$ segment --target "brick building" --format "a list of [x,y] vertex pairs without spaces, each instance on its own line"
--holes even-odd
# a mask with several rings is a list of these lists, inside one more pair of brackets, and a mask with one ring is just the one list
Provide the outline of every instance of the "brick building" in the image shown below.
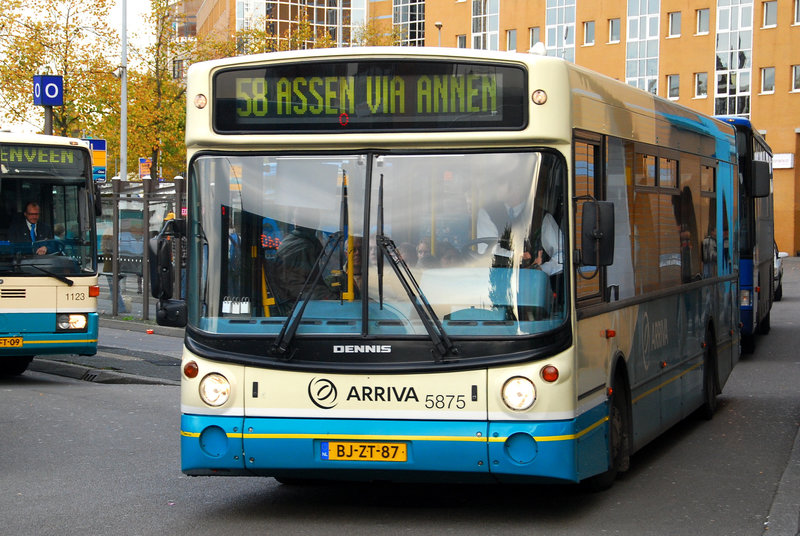
[[211,31],[229,31],[244,27],[249,12],[272,16],[277,29],[288,27],[288,19],[277,13],[295,13],[301,8],[313,13],[312,22],[335,33],[337,16],[350,23],[341,33],[346,38],[357,24],[367,20],[383,27],[399,27],[408,45],[472,48],[526,52],[537,42],[544,43],[548,55],[559,56],[707,114],[739,115],[750,118],[774,149],[775,236],[780,249],[796,255],[800,250],[800,190],[794,157],[800,150],[800,0],[345,0],[340,9],[336,0],[205,0],[197,15],[198,38]]

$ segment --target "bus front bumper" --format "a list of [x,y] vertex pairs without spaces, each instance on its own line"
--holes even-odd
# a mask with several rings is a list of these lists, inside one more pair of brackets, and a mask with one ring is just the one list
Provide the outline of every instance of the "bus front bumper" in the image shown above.
[[59,354],[95,355],[97,351],[98,331],[99,322],[97,313],[86,313],[87,327],[79,331],[56,331],[55,323],[56,313],[36,313],[25,315],[25,328],[20,330],[14,329],[10,322],[0,323],[0,333],[0,337],[3,341],[0,345],[0,357],[5,356],[35,356]]
[[604,404],[574,420],[540,422],[520,421],[498,422],[337,420],[219,417],[184,414],[181,423],[181,451],[183,472],[189,475],[252,475],[316,479],[416,481],[466,481],[575,482],[605,470],[608,464],[607,441],[607,411]]

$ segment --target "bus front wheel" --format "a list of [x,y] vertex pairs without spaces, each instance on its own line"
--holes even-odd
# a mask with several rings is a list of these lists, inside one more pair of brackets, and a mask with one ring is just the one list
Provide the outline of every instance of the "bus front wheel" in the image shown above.
[[608,437],[609,461],[609,467],[607,471],[590,478],[585,482],[591,491],[600,491],[610,488],[619,473],[628,470],[630,463],[630,444],[629,440],[630,420],[630,414],[627,403],[626,390],[627,384],[618,373],[610,389],[609,406]]

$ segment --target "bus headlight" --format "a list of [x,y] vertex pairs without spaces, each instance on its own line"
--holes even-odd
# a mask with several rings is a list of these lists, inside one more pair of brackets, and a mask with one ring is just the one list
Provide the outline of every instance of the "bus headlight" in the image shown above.
[[229,381],[221,374],[213,373],[204,377],[201,381],[199,387],[199,394],[204,403],[210,406],[216,407],[224,405],[228,400],[230,396],[231,388]]
[[87,316],[84,314],[59,314],[57,317],[57,329],[61,331],[76,330],[85,330],[88,323]]
[[536,390],[532,381],[524,377],[518,376],[511,378],[504,383],[502,390],[502,398],[507,407],[516,411],[521,411],[529,409],[534,403],[536,399]]

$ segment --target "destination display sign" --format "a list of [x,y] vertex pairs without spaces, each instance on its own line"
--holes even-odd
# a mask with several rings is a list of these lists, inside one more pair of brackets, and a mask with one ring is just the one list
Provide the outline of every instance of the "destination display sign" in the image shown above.
[[0,169],[2,173],[39,172],[47,172],[58,175],[82,175],[87,169],[86,152],[78,148],[37,145],[9,144],[0,144]]
[[213,125],[216,132],[232,134],[263,133],[399,131],[508,130],[523,129],[527,124],[526,73],[522,67],[492,64],[438,61],[365,60],[337,62],[311,62],[228,69],[215,74],[213,85]]

